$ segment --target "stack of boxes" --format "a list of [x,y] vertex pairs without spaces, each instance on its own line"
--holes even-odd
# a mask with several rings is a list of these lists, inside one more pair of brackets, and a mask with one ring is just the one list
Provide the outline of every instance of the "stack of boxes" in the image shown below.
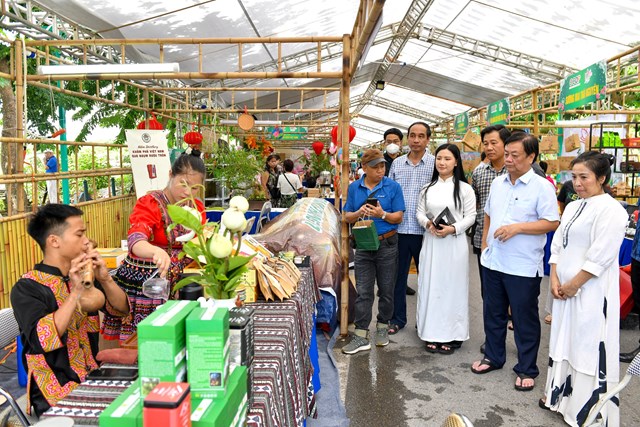
[[186,336],[185,321],[192,310],[200,305],[194,301],[167,301],[137,326],[139,354],[138,356],[139,370],[143,397],[149,394],[154,387],[161,382],[184,382],[186,378],[187,367],[186,358]]
[[187,336],[187,348],[188,378],[194,397],[201,399],[207,398],[214,399],[224,396],[229,372],[229,313],[227,308],[195,308],[186,320]]
[[[139,355],[139,379],[111,404],[100,416],[100,427],[186,427],[190,425],[197,427],[239,426],[245,425],[249,403],[247,396],[249,381],[248,371],[252,358],[252,309],[245,307],[232,309],[231,314],[227,308],[212,309],[200,308],[196,301],[169,301],[138,325]],[[189,384],[181,383],[188,376]],[[233,325],[230,334],[230,318]]]
[[230,365],[232,370],[238,366],[243,366],[248,369],[247,382],[247,388],[249,403],[251,403],[251,392],[252,364],[254,352],[253,341],[253,309],[247,306],[231,308],[229,312],[230,344]]
[[245,426],[248,408],[247,391],[246,386],[248,377],[246,367],[241,366],[234,368],[228,379],[226,392],[224,398],[212,399],[207,398],[203,399],[195,399],[192,403],[193,411],[191,415],[191,422],[193,427],[228,427]]

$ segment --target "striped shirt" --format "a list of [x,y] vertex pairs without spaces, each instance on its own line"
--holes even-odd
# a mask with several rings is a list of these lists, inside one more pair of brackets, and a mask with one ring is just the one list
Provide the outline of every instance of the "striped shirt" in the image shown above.
[[435,164],[435,157],[426,150],[425,153],[420,161],[415,165],[408,159],[407,155],[403,155],[395,159],[392,164],[389,174],[389,178],[395,180],[402,188],[406,208],[402,222],[398,228],[398,233],[420,235],[424,234],[424,228],[420,226],[416,218],[416,214],[420,191],[424,185],[431,181]]
[[492,181],[498,176],[504,175],[507,171],[504,165],[501,169],[497,171],[492,167],[490,163],[484,164],[481,163],[472,173],[472,187],[475,193],[477,204],[476,227],[475,233],[473,239],[473,246],[476,248],[481,248],[481,244],[484,222],[484,208],[489,194]]

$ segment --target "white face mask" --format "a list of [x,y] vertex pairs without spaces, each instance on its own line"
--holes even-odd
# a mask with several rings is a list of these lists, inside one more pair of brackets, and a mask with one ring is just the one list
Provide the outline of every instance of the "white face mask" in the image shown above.
[[391,155],[395,155],[396,154],[400,151],[400,147],[396,144],[392,143],[386,146],[386,150],[387,154]]

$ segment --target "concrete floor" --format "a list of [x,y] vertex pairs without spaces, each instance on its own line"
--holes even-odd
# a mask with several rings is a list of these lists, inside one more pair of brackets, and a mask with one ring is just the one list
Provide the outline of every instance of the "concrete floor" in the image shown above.
[[[479,348],[484,338],[479,280],[475,255],[470,255],[470,339],[452,355],[428,354],[415,331],[416,296],[407,296],[409,325],[391,338],[391,344],[379,349],[373,346],[371,351],[349,356],[342,354],[340,348],[349,341],[339,338],[334,349],[334,354],[340,375],[341,396],[352,426],[440,426],[451,412],[463,413],[478,427],[519,426],[566,426],[560,415],[539,409],[537,402],[542,395],[546,377],[550,325],[542,324],[542,338],[538,359],[541,374],[536,381],[536,388],[530,392],[519,392],[514,390],[515,373],[511,370],[516,361],[516,351],[512,331],[507,336],[507,361],[503,369],[483,375],[475,375],[469,370],[473,361],[481,359]],[[640,406],[637,399],[640,394],[640,381],[636,376],[620,395],[621,407],[621,426],[640,426]],[[620,343],[622,351],[629,351],[637,347],[640,334],[637,330],[620,330]],[[544,319],[544,306],[548,285],[548,277],[542,280],[540,311]],[[416,290],[417,274],[410,274],[409,285]],[[627,364],[621,364],[621,378],[626,372]],[[378,308],[374,307],[373,323]],[[372,323],[372,332],[376,326]]]

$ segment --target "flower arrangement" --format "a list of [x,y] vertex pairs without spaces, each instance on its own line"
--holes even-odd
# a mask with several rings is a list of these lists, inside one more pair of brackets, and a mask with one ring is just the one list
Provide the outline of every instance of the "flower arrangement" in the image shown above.
[[[242,274],[248,270],[248,264],[254,256],[233,255],[240,253],[242,231],[247,227],[247,221],[244,215],[249,207],[248,201],[242,196],[234,196],[229,203],[229,207],[223,214],[220,223],[201,223],[201,215],[197,210],[188,206],[168,205],[168,212],[173,222],[170,229],[179,224],[192,231],[188,235],[189,241],[185,242],[180,257],[188,256],[194,260],[201,271],[199,276],[190,276],[179,281],[175,286],[174,291],[194,282],[204,286],[205,296],[217,299],[226,299],[235,297],[235,289],[239,285]],[[237,247],[234,252],[233,244],[237,237]],[[225,229],[223,233],[219,232],[221,223]]]
[[315,177],[319,176],[321,172],[326,171],[331,171],[333,167],[331,163],[331,158],[330,154],[321,152],[320,154],[312,153],[308,148],[304,150],[303,155],[299,159],[304,165],[306,169],[310,176]]

